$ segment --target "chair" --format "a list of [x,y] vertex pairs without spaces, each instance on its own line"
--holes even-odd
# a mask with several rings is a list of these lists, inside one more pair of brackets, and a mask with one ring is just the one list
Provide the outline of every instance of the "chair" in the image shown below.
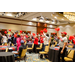
[[27,42],[25,42],[24,44],[25,46]]
[[31,48],[27,48],[27,50],[32,51],[33,51],[34,45],[34,43],[33,43]]
[[8,48],[7,47],[5,52],[8,52]]
[[36,52],[42,50],[42,43],[39,45],[41,46],[36,48]]
[[51,45],[51,47],[55,47],[55,45]]
[[[73,61],[74,51],[75,50],[70,50],[72,51],[68,50],[69,55],[68,53],[67,57],[64,57],[64,60],[67,61]],[[69,51],[70,51],[70,52],[69,53]]]
[[3,43],[5,44],[1,44],[3,45],[7,45],[7,43]]
[[13,42],[12,45],[13,46],[14,46]]
[[21,62],[19,61],[23,58],[25,62],[27,60],[25,60],[27,49],[28,48],[22,50],[21,56],[18,56],[17,58],[19,62]]
[[42,55],[42,58],[44,54],[48,54],[49,50],[49,46],[45,46],[45,51],[41,51],[39,52],[39,56]]
[[73,46],[69,45],[68,46],[69,48],[73,48]]

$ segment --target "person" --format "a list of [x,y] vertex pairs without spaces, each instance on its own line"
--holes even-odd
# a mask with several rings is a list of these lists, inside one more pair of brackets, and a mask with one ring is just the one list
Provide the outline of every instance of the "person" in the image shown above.
[[0,45],[2,45],[2,34],[0,32]]
[[11,36],[11,43],[15,44],[14,43],[14,32]]
[[21,40],[20,35],[17,35],[16,44],[17,42],[17,51],[18,51],[21,44],[21,42],[20,44]]
[[48,46],[49,42],[49,34],[45,34],[44,32],[44,49],[42,50],[45,50],[45,46]]
[[61,36],[59,36],[59,31],[57,31],[57,36],[59,39],[59,48],[60,46],[58,56],[58,62],[60,62],[60,55],[62,58],[62,62],[64,62],[65,53],[67,49],[66,45],[67,47],[67,36],[66,38],[67,33],[65,32],[61,32]]
[[36,48],[38,44],[38,37],[35,37],[34,43],[34,47],[33,52],[37,53],[36,52]]
[[12,51],[12,53],[13,53],[15,58],[18,58],[16,57],[21,56],[22,50],[25,49],[26,49],[26,45],[24,45],[24,41],[22,39],[21,41],[21,46],[19,47],[19,51],[15,52],[17,51]]
[[2,40],[3,40],[3,44],[7,43],[7,39],[8,41],[6,34],[4,34]]

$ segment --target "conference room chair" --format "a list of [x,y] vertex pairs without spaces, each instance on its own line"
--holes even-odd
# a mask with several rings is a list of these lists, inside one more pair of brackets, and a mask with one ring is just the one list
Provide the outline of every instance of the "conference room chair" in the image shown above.
[[33,52],[34,44],[33,42],[31,49],[30,47],[26,49],[28,50],[26,51],[29,51],[29,53]]
[[28,43],[26,42],[23,44],[26,45]]
[[[20,63],[20,60],[24,60],[26,63],[26,56],[27,48],[25,49],[23,49],[21,55],[22,56],[18,56],[17,59]],[[28,46],[27,45],[27,47],[28,47]]]
[[73,46],[72,45],[68,45],[69,48],[73,48]]
[[44,54],[48,54],[49,50],[49,46],[45,46],[45,50],[44,51],[40,51],[39,54],[39,56],[42,55],[42,58]]
[[2,44],[3,47],[3,45],[7,45],[9,44],[6,43]]
[[74,54],[74,50],[70,50],[69,48],[67,57],[64,57],[64,60],[67,61],[73,61]]
[[8,52],[8,48],[7,47],[5,52]]
[[39,51],[42,51],[42,44],[43,46],[42,42],[40,45],[41,46],[36,48],[36,54],[38,52],[39,54]]
[[55,45],[51,45],[51,47],[55,47]]

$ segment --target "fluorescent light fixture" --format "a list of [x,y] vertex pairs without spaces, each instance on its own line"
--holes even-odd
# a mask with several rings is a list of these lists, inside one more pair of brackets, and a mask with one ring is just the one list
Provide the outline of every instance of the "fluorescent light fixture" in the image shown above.
[[54,26],[50,25],[51,28]]
[[7,14],[7,16],[12,16],[12,14]]

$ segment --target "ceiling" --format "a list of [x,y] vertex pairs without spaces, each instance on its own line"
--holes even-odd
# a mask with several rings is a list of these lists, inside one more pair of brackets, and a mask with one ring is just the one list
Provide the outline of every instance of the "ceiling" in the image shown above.
[[[75,23],[75,22],[71,21],[64,16],[63,17],[63,12],[0,12],[0,16],[3,16],[8,17],[21,19],[26,20],[38,22],[40,22],[52,24],[58,25],[65,24]],[[75,13],[74,11],[73,13]]]

